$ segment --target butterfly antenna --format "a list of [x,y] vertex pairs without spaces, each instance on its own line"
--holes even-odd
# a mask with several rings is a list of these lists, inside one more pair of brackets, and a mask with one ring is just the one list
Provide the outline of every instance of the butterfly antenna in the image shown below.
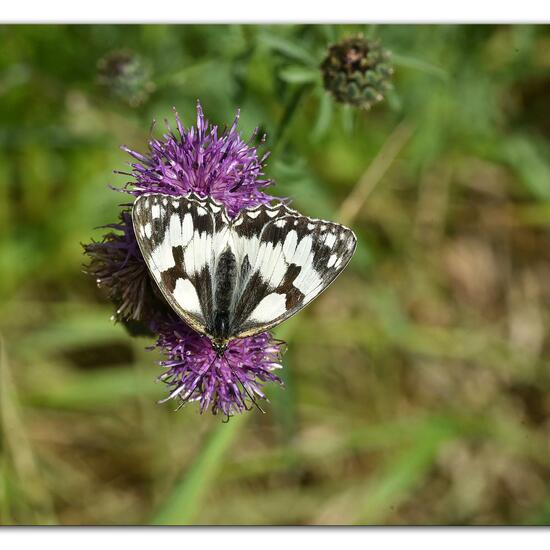
[[[237,373],[232,367],[225,355],[222,357],[225,359],[226,363],[231,371],[233,373],[240,383],[248,397],[250,398],[252,402],[258,409],[260,411],[264,414],[266,414],[266,412],[262,409],[253,396],[248,390],[243,382]],[[245,407],[246,409],[246,404]]]

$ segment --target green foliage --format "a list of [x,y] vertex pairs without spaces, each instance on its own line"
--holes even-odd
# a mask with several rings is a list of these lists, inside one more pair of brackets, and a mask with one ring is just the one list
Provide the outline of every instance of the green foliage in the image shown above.
[[192,525],[199,514],[199,508],[206,492],[216,482],[216,476],[222,468],[228,448],[239,433],[239,429],[247,417],[241,416],[235,418],[228,424],[223,423],[214,430],[209,439],[202,447],[198,456],[193,464],[185,473],[181,482],[176,484],[163,504],[160,510],[154,518],[152,523],[159,525]]
[[[0,33],[0,524],[548,524],[550,517],[549,389],[550,133],[547,91],[550,80],[550,34],[545,26],[287,26],[3,26]],[[344,275],[315,303],[276,331],[290,346],[282,375],[288,388],[268,387],[267,415],[254,410],[225,424],[190,405],[175,414],[173,403],[155,404],[164,396],[157,353],[144,350],[151,340],[132,337],[110,321],[111,307],[82,270],[82,243],[103,236],[100,226],[116,221],[117,204],[128,200],[107,187],[124,185],[127,156],[117,148],[122,144],[145,151],[152,119],[159,120],[153,134],[162,134],[161,122],[175,106],[187,125],[192,124],[197,97],[214,124],[229,124],[239,107],[244,136],[257,126],[268,134],[268,175],[278,181],[272,193],[291,198],[295,206],[309,215],[345,221],[358,233],[359,250]],[[361,33],[391,51],[395,72],[386,100],[367,112],[335,103],[323,87],[319,67],[330,44]],[[133,51],[148,72],[133,64],[131,87],[118,86],[115,94],[98,82],[98,63],[116,51]],[[135,82],[152,83],[135,102]]]

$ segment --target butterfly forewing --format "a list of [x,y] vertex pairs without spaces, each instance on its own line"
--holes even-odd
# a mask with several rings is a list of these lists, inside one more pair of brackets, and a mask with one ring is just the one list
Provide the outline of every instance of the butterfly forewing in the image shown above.
[[274,327],[304,307],[330,284],[349,262],[355,250],[356,238],[350,229],[334,223],[305,217],[283,205],[272,206],[264,205],[244,210],[231,221],[221,204],[211,199],[202,199],[196,196],[176,197],[151,193],[137,198],[133,210],[134,229],[143,256],[157,284],[170,305],[192,328],[213,338],[227,339],[252,335]]

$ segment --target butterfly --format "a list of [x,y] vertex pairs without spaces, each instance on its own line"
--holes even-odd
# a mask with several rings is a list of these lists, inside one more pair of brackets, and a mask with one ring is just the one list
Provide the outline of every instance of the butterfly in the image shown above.
[[140,195],[135,201],[132,210],[134,232],[143,257],[152,276],[169,305],[191,328],[210,339],[217,356],[222,357],[230,340],[254,335],[275,327],[299,311],[323,291],[346,267],[356,249],[356,238],[352,230],[337,223],[306,217],[282,204],[258,206],[244,209],[232,219],[222,204],[210,197],[202,198],[197,195],[175,196],[157,193]]

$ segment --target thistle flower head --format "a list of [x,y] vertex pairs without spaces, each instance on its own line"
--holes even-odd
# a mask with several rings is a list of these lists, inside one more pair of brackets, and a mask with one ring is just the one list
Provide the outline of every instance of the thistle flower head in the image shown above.
[[257,147],[253,144],[257,135],[256,130],[248,141],[244,141],[237,129],[239,118],[239,111],[230,128],[221,130],[215,125],[211,125],[204,116],[201,105],[197,102],[197,113],[196,126],[185,130],[176,112],[176,131],[172,130],[167,123],[168,132],[160,139],[152,139],[149,143],[149,153],[141,154],[128,148],[123,148],[138,161],[132,164],[134,180],[127,185],[128,192],[136,196],[147,192],[159,192],[176,195],[186,195],[193,192],[201,196],[211,196],[224,204],[230,215],[235,215],[243,208],[270,202],[273,198],[261,191],[272,182],[263,177],[263,166],[269,154],[258,157]]
[[[167,399],[174,398],[182,402],[199,401],[201,413],[209,409],[215,414],[219,412],[227,416],[246,410],[258,399],[263,399],[262,384],[281,381],[272,371],[280,367],[281,345],[268,333],[231,341],[222,358],[217,356],[209,339],[196,333],[172,312],[149,273],[135,237],[130,212],[127,204],[120,214],[120,222],[106,226],[109,230],[101,242],[94,242],[83,246],[91,261],[85,270],[96,279],[98,285],[107,289],[109,297],[117,308],[114,318],[125,323],[131,333],[147,333],[157,335],[156,347],[167,356],[161,363],[167,370],[160,378],[169,385],[170,393]],[[259,158],[256,147],[252,145],[255,135],[248,141],[243,140],[237,131],[238,113],[231,127],[220,132],[217,126],[210,125],[197,104],[197,125],[186,130],[176,113],[177,132],[169,130],[162,138],[150,140],[148,154],[143,155],[124,147],[136,160],[132,165],[134,180],[127,184],[125,191],[135,196],[151,191],[184,196],[192,192],[203,196],[210,195],[223,203],[230,214],[234,215],[244,208],[270,202],[272,198],[262,190],[272,182],[263,177],[263,164],[268,155]]]
[[113,316],[114,320],[123,322],[132,333],[149,333],[148,323],[165,315],[169,309],[149,274],[135,238],[129,210],[122,210],[119,215],[118,223],[110,224],[104,227],[110,230],[100,242],[93,241],[88,244],[84,245],[84,252],[90,257],[90,263],[85,267],[85,271],[95,278],[98,287],[106,289],[108,297],[116,306],[116,310]]
[[172,320],[159,328],[159,336],[156,344],[168,357],[160,363],[167,371],[159,377],[170,387],[170,394],[164,401],[173,398],[178,399],[183,404],[189,401],[199,401],[201,413],[210,408],[213,414],[221,413],[228,416],[248,410],[257,399],[266,399],[261,386],[266,382],[281,382],[280,378],[272,372],[280,368],[281,343],[274,340],[268,332],[250,337],[231,341],[223,356],[219,357],[214,350],[209,339],[193,331],[181,321]]
[[391,87],[390,81],[393,70],[389,60],[390,56],[389,52],[382,48],[379,42],[359,36],[345,39],[330,47],[324,60],[321,65],[324,85],[327,91],[331,93],[336,101],[364,109],[369,109],[376,103],[382,101],[385,94]]

